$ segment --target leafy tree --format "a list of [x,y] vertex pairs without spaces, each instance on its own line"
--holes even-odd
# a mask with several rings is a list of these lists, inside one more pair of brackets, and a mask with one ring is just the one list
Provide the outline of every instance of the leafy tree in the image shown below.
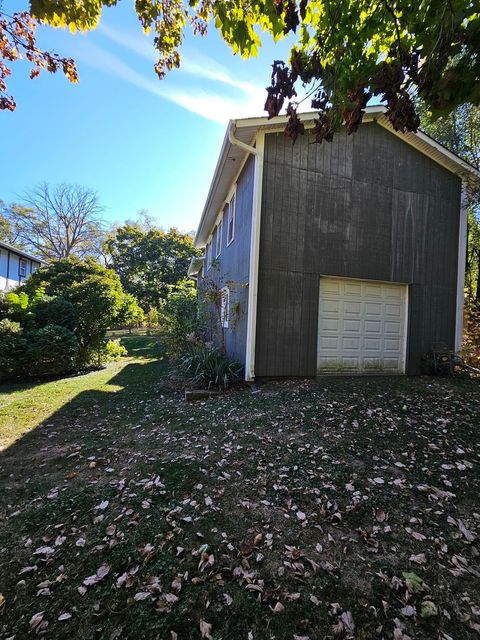
[[128,327],[130,334],[133,327],[143,322],[145,315],[143,309],[138,305],[137,301],[133,295],[129,293],[125,293],[123,296],[121,306],[117,318],[117,325]]
[[[467,104],[457,108],[447,116],[433,119],[425,104],[420,102],[418,106],[418,110],[421,116],[421,127],[428,134],[475,167],[480,170],[480,107]],[[475,300],[480,304],[480,190],[477,181],[465,184],[465,195],[467,199],[468,215],[468,234],[466,264],[466,282],[467,294],[470,300]]]
[[103,210],[100,204],[96,193],[87,188],[75,185],[61,184],[53,188],[44,182],[25,194],[25,206],[15,204],[1,209],[2,215],[8,226],[8,232],[17,246],[21,246],[45,259],[59,259],[75,255],[82,257],[89,255],[98,256],[101,252],[104,236],[101,214]]
[[[275,60],[265,108],[270,116],[277,115],[287,101],[289,118],[286,133],[294,139],[305,129],[297,115],[297,86],[301,83],[307,87],[307,94],[319,115],[314,131],[315,141],[331,140],[341,121],[345,121],[349,132],[355,131],[362,120],[362,109],[374,95],[387,103],[387,115],[397,130],[417,130],[419,119],[412,93],[416,92],[436,115],[449,113],[452,109],[468,102],[478,105],[480,101],[480,59],[479,52],[480,18],[477,3],[470,0],[421,0],[416,3],[406,0],[251,0],[137,0],[136,9],[143,30],[155,32],[154,44],[159,55],[154,69],[161,79],[168,70],[180,66],[180,48],[189,24],[195,34],[204,34],[212,22],[232,51],[246,57],[256,55],[261,44],[261,30],[278,40],[289,35],[295,39],[288,63]],[[97,26],[104,6],[114,6],[118,0],[63,0],[30,0],[29,20],[40,21],[55,27],[88,30]],[[8,30],[6,52],[2,56],[8,60]]]
[[81,366],[89,364],[104,342],[106,330],[117,323],[118,315],[122,307],[123,292],[120,280],[115,272],[101,265],[91,258],[82,261],[74,256],[56,261],[37,270],[19,289],[30,297],[34,296],[36,291],[41,288],[47,296],[62,298],[73,305],[76,315],[76,326],[75,333],[78,343],[78,358]]
[[[31,65],[30,78],[37,77],[43,69],[53,73],[60,69],[73,84],[78,81],[78,77],[74,61],[70,58],[62,57],[53,52],[43,51],[38,48],[36,41],[36,28],[41,22],[33,16],[34,7],[32,2],[32,12],[17,12],[10,15],[3,11],[3,4],[0,0],[0,110],[15,110],[16,106],[15,99],[7,94],[6,78],[11,74],[10,63],[23,59],[27,59]],[[52,12],[54,2],[50,2]]]
[[145,230],[139,225],[127,224],[116,229],[107,239],[106,248],[113,268],[120,277],[124,290],[135,296],[143,308],[158,307],[160,301],[166,297],[169,285],[175,285],[186,276],[191,257],[199,252],[194,248],[191,236],[181,233],[174,227],[167,232],[154,228]]

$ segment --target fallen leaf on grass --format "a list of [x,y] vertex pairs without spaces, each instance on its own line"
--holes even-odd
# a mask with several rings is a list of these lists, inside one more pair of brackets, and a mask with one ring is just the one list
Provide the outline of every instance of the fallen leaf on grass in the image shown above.
[[33,615],[29,623],[31,628],[38,633],[44,630],[48,627],[48,621],[44,620],[45,611],[41,611]]
[[104,564],[99,567],[95,575],[89,576],[83,580],[83,585],[88,586],[92,586],[96,584],[106,577],[110,570],[110,565]]
[[426,558],[425,553],[418,553],[420,554],[412,555],[410,556],[409,560],[418,564],[425,564],[426,562]]
[[70,613],[66,612],[61,614],[60,614],[57,619],[59,621],[64,621],[69,619],[73,616]]
[[200,631],[202,639],[203,638],[207,638],[207,640],[212,640],[211,632],[212,630],[212,625],[204,620],[200,619],[199,624]]

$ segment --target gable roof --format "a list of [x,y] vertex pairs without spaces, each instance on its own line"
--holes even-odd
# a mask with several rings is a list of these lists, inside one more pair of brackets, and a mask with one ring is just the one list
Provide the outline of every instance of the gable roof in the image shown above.
[[[229,121],[220,153],[195,238],[195,246],[200,247],[205,246],[217,216],[227,196],[233,181],[237,175],[248,153],[246,149],[231,142],[232,134],[241,144],[253,146],[257,133],[261,130],[267,132],[280,131],[284,128],[287,121],[287,116],[283,115],[269,119],[265,117],[258,117],[234,120]],[[376,122],[383,127],[453,173],[464,179],[473,179],[480,182],[480,172],[474,167],[466,162],[429,136],[421,131],[404,133],[396,132],[385,114],[386,110],[384,106],[366,107],[363,122]],[[318,116],[317,112],[300,113],[302,121],[307,129],[313,127],[314,121]]]
[[26,252],[12,245],[6,243],[0,240],[0,249],[5,249],[10,252],[15,253],[25,258],[36,262],[40,264],[46,264],[44,260],[40,258]]

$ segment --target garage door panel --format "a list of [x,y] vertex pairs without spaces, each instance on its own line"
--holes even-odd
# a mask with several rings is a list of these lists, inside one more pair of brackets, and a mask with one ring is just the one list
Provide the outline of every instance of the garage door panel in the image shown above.
[[337,351],[339,346],[339,339],[336,337],[322,336],[320,339],[319,344],[320,348],[324,350],[332,350]]
[[343,328],[344,332],[351,332],[358,333],[360,330],[361,324],[360,320],[345,319],[342,324],[340,323]]
[[360,282],[356,282],[350,281],[351,282],[344,281],[344,292],[346,297],[356,296],[361,297],[362,293],[362,286]]
[[382,310],[382,306],[380,302],[375,303],[371,302],[365,302],[364,308],[365,310],[365,314],[367,317],[370,316],[377,317],[381,314]]
[[385,315],[389,317],[396,317],[400,319],[401,315],[402,308],[400,304],[388,303],[386,304],[385,305]]
[[320,323],[320,327],[321,331],[325,331],[328,332],[330,331],[336,333],[334,334],[338,334],[339,328],[339,323],[338,319],[333,318],[321,318]]
[[400,351],[401,346],[401,342],[400,338],[385,338],[384,341],[384,351],[387,352],[391,351],[396,352]]
[[341,311],[341,305],[340,301],[326,298],[324,302],[324,312],[330,315],[338,315]]
[[400,335],[401,329],[401,323],[399,322],[385,321],[384,324],[384,333],[387,334],[391,334]]
[[359,337],[343,337],[342,340],[342,347],[343,351],[358,350],[356,351],[360,350],[361,346],[361,338]]
[[343,309],[345,316],[359,316],[361,313],[361,308],[362,306],[360,302],[355,302],[348,300],[344,302]]
[[326,280],[324,285],[323,290],[324,295],[333,295],[338,296],[343,288],[343,284],[341,280]]
[[363,292],[363,297],[376,298],[382,298],[382,285],[378,284],[366,284],[365,283]]
[[397,285],[393,286],[384,284],[386,285],[383,285],[384,295],[385,298],[393,298],[399,300],[405,298],[405,291],[406,287]]
[[363,343],[363,347],[364,351],[372,351],[376,353],[378,353],[382,347],[382,339],[380,338],[370,338],[364,337],[362,341]]
[[381,320],[365,320],[364,325],[364,333],[367,334],[371,333],[374,334],[381,334],[382,324]]
[[320,287],[318,348],[317,367],[319,372],[372,373],[403,373],[405,367],[407,285],[331,278],[320,278]]
[[360,359],[357,357],[351,357],[345,356],[341,358],[341,361],[342,369],[345,370],[355,371],[359,369]]

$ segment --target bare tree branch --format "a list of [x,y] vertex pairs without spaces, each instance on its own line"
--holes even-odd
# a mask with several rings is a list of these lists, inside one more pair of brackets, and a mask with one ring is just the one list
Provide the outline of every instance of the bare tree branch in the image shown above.
[[89,255],[101,256],[103,240],[105,236],[105,226],[101,216],[103,209],[95,192],[79,185],[61,184],[52,188],[46,183],[41,183],[26,193],[24,197],[24,208],[14,204],[10,208],[9,222],[18,242],[45,259],[56,259],[75,255],[82,257]]

